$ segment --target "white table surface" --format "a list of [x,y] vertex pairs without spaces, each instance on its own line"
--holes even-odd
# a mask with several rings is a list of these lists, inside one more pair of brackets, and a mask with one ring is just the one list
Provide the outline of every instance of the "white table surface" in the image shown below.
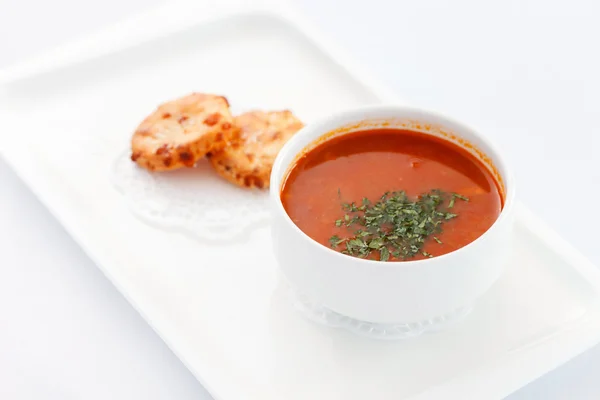
[[[488,2],[473,0],[346,0],[296,0],[297,4],[313,22],[410,103],[444,111],[489,131],[509,153],[519,176],[520,198],[599,266],[597,227],[600,223],[597,205],[600,194],[600,123],[600,22],[600,3],[594,0],[548,1],[539,0]],[[98,270],[0,158],[0,399],[210,399],[202,387]],[[54,0],[0,0],[0,68],[80,35],[92,32],[165,0],[108,0],[100,1]],[[512,395],[509,399],[600,399],[600,345]]]

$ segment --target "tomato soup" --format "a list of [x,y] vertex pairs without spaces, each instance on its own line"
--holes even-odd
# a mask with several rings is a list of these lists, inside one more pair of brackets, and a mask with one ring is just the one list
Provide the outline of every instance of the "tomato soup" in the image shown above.
[[281,191],[281,200],[286,211],[294,223],[306,234],[317,242],[351,256],[386,261],[414,260],[442,255],[463,247],[483,234],[497,219],[503,207],[503,199],[497,182],[486,166],[470,153],[457,145],[441,138],[413,131],[393,129],[376,129],[345,134],[323,142],[300,157],[289,172]]

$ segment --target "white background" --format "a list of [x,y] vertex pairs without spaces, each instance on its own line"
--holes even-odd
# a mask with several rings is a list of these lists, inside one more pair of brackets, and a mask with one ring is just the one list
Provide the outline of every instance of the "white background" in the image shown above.
[[[296,4],[315,24],[411,104],[441,110],[490,132],[510,155],[518,173],[520,198],[599,266],[597,229],[600,219],[597,203],[600,198],[600,123],[600,22],[600,3],[593,0],[552,1],[400,0],[296,0]],[[0,399],[209,399],[200,385],[61,228],[0,158]],[[93,1],[61,0],[0,0],[0,68],[80,35],[96,31],[165,0],[113,0]],[[600,399],[600,346],[515,393],[510,399]]]

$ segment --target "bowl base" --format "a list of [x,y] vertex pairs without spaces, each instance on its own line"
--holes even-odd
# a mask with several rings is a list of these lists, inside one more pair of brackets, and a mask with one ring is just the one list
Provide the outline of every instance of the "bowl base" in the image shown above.
[[472,310],[472,306],[461,307],[447,314],[426,320],[407,323],[398,323],[390,324],[369,322],[360,320],[343,315],[313,301],[306,296],[299,293],[292,288],[288,286],[288,292],[289,298],[296,309],[308,319],[326,326],[344,329],[358,335],[370,338],[384,340],[399,340],[417,337],[425,333],[434,332],[441,330],[465,318]]

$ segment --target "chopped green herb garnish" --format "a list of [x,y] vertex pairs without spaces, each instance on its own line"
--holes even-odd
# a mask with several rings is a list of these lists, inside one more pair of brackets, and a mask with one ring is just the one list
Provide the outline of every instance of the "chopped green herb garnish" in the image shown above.
[[333,235],[329,240],[331,247],[334,248],[336,247],[345,241],[347,239],[343,239],[336,235]]
[[330,245],[333,247],[337,246],[338,241],[340,240],[339,236],[335,235],[333,235],[329,240]]
[[453,195],[452,198],[451,198],[447,208],[449,209],[453,208],[453,207],[455,203],[455,198]]
[[457,193],[453,193],[452,196],[455,198],[457,198],[464,201],[468,202],[469,200],[468,198]]
[[451,196],[451,198],[447,207],[449,209],[453,208],[455,203],[455,199],[459,198],[458,199],[468,202],[469,200],[468,198],[457,193],[453,193]]
[[339,249],[342,253],[357,257],[365,258],[377,253],[381,261],[387,261],[392,257],[396,259],[408,259],[420,254],[426,257],[434,257],[423,249],[426,242],[431,236],[439,245],[443,243],[435,234],[442,233],[442,225],[448,221],[457,217],[456,213],[447,212],[455,205],[455,199],[469,201],[466,197],[455,193],[449,194],[436,189],[415,198],[409,198],[404,191],[384,193],[378,201],[374,203],[363,197],[360,207],[353,203],[342,203],[341,208],[345,213],[343,218],[335,221],[336,228],[344,226],[352,233],[350,237],[343,239],[336,235],[332,236],[329,241],[333,249],[337,249],[340,245],[345,244],[344,248]]
[[390,254],[390,253],[387,247],[381,247],[380,252],[380,261],[388,261]]

